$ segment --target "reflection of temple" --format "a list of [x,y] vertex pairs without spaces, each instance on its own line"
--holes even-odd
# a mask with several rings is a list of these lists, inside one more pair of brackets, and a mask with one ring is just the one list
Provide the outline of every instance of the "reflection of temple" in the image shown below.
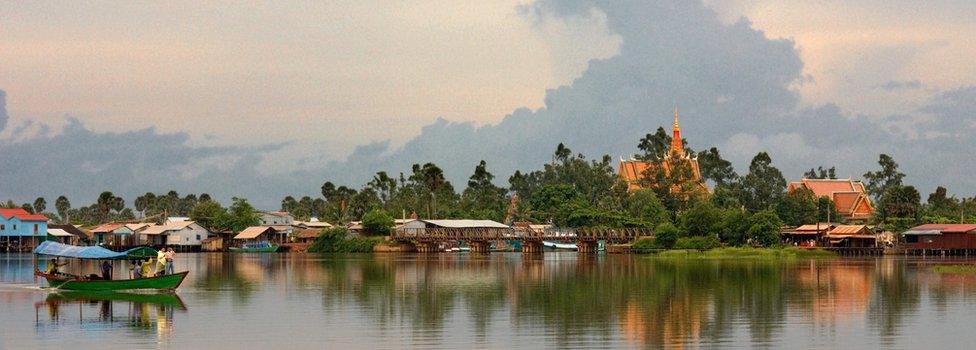
[[656,188],[662,180],[670,183],[672,193],[697,194],[708,195],[708,189],[701,175],[697,158],[693,154],[689,154],[685,151],[679,125],[677,107],[674,112],[673,134],[669,151],[663,158],[652,161],[636,160],[621,160],[618,173],[621,179],[627,183],[629,192],[644,188]]

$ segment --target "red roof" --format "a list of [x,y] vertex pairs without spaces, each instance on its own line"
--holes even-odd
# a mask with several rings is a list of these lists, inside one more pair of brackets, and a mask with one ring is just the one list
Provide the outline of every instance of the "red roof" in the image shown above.
[[22,221],[48,221],[48,218],[46,216],[39,214],[33,214],[21,208],[13,208],[11,209],[0,209],[0,215],[5,219],[9,219],[15,217]]
[[967,233],[976,230],[976,224],[925,224],[909,229],[912,231],[932,231],[937,230],[943,233]]

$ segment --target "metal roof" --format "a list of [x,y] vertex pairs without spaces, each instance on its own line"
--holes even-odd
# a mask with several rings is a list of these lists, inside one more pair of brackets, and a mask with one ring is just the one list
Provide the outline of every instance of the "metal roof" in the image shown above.
[[258,237],[268,231],[275,232],[275,228],[268,226],[252,226],[243,230],[233,237],[236,239],[252,239]]

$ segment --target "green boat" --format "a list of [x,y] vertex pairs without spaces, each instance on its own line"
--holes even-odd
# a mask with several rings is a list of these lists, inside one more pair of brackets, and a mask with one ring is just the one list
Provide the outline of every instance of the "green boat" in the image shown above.
[[46,279],[51,288],[66,290],[89,291],[108,291],[131,290],[149,289],[162,290],[174,290],[179,287],[187,275],[188,271],[166,275],[136,279],[108,280],[90,279],[83,276],[79,276],[64,274],[51,275],[36,270],[35,275]]
[[265,241],[259,242],[245,243],[240,247],[233,247],[229,248],[231,252],[252,253],[269,253],[278,252],[279,246],[275,244]]
[[[187,275],[187,271],[171,274],[133,279],[107,280],[99,278],[95,275],[83,276],[73,275],[59,272],[49,273],[38,270],[35,261],[35,271],[33,275],[47,279],[49,287],[64,290],[97,291],[141,290],[149,289],[160,290],[174,290],[179,287]],[[36,247],[33,253],[37,256],[46,256],[61,257],[88,260],[140,260],[155,257],[157,253],[155,249],[148,247],[138,247],[122,252],[117,252],[101,247],[88,247],[74,246],[46,240]]]

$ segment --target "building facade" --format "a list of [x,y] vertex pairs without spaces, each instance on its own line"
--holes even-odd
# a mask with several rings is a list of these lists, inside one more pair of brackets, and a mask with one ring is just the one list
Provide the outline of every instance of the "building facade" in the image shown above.
[[5,250],[21,250],[25,248],[31,248],[35,246],[47,238],[48,231],[47,225],[48,219],[45,215],[33,214],[21,208],[13,208],[11,209],[0,209],[0,249]]

